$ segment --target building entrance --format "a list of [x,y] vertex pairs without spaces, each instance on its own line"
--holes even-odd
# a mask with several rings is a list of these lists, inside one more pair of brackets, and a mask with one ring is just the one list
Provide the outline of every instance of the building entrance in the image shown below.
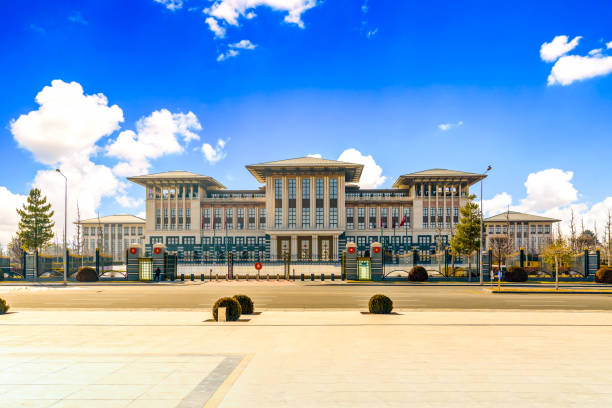
[[289,256],[291,256],[292,251],[291,244],[291,238],[289,237],[278,237],[277,240],[277,256],[280,258],[285,258]]
[[311,237],[298,237],[298,247],[299,249],[298,254],[298,258],[301,259],[310,259],[312,255],[311,241]]
[[371,280],[371,259],[368,257],[359,257],[357,263],[358,280]]
[[325,237],[319,237],[318,241],[319,245],[318,249],[319,259],[324,260],[329,260],[333,259],[334,254],[333,253],[333,244],[332,246],[333,239],[331,236]]

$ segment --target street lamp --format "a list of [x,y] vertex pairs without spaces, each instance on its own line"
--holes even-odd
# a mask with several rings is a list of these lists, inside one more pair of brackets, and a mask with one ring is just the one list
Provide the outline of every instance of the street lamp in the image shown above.
[[61,172],[59,168],[57,168],[56,171],[57,172],[64,177],[65,181],[65,205],[64,209],[65,214],[63,239],[64,245],[64,251],[63,256],[64,262],[64,285],[67,285],[67,269],[68,265],[67,252],[67,177]]
[[[480,285],[483,285],[484,281],[483,274],[483,267],[482,262],[484,250],[483,235],[483,181],[485,177],[483,177],[480,181],[481,192],[480,193],[480,216],[481,220],[480,227],[480,248],[479,265]],[[485,176],[492,169],[492,165],[488,165],[487,170],[481,175]],[[488,262],[491,264],[491,261]],[[491,271],[490,272],[491,275]]]

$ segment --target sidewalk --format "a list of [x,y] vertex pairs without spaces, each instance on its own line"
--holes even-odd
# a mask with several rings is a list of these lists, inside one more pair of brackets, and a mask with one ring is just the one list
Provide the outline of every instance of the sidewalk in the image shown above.
[[18,311],[0,317],[0,353],[3,363],[0,369],[0,407],[291,407],[566,407],[602,407],[612,405],[612,352],[608,346],[612,333],[612,314],[603,312],[440,312],[400,310],[398,315],[381,316],[361,314],[359,310],[339,311],[264,311],[261,315],[243,316],[244,322],[223,323],[205,322],[210,316],[210,310],[174,311]]

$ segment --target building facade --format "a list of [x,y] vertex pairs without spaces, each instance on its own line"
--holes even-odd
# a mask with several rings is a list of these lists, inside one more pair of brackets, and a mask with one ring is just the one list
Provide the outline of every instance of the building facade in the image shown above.
[[486,241],[487,247],[491,247],[491,239],[498,237],[507,237],[511,240],[511,244],[514,251],[518,251],[522,246],[528,253],[535,254],[539,253],[552,241],[552,229],[554,224],[561,220],[531,214],[527,214],[514,211],[508,211],[485,219],[484,222],[486,230]]
[[127,178],[146,188],[146,215],[145,234],[147,244],[164,243],[170,251],[177,251],[185,257],[212,258],[232,252],[241,259],[289,257],[293,259],[314,259],[329,260],[338,259],[347,242],[355,242],[361,252],[367,250],[371,242],[382,242],[387,250],[402,253],[416,246],[425,252],[438,244],[447,243],[459,219],[459,209],[467,200],[470,186],[487,176],[481,174],[441,169],[433,169],[400,176],[390,189],[361,189],[358,185],[364,165],[309,157],[304,157],[245,166],[262,186],[254,190],[230,190],[210,177],[183,171],[175,171]]
[[113,256],[113,260],[125,260],[125,251],[130,245],[135,243],[140,244],[145,244],[145,220],[136,216],[123,214],[102,217],[83,220],[79,223],[82,229],[83,245],[83,254],[94,254],[97,248],[104,253]]

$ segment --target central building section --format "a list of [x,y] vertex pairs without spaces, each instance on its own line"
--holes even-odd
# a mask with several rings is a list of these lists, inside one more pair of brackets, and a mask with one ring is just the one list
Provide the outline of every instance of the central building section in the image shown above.
[[358,183],[364,165],[310,157],[298,158],[250,165],[246,166],[253,176],[265,186],[265,207],[268,215],[265,232],[270,238],[270,255],[275,258],[289,256],[293,259],[310,259],[331,260],[338,257],[339,240],[345,231],[345,189],[347,184]]

